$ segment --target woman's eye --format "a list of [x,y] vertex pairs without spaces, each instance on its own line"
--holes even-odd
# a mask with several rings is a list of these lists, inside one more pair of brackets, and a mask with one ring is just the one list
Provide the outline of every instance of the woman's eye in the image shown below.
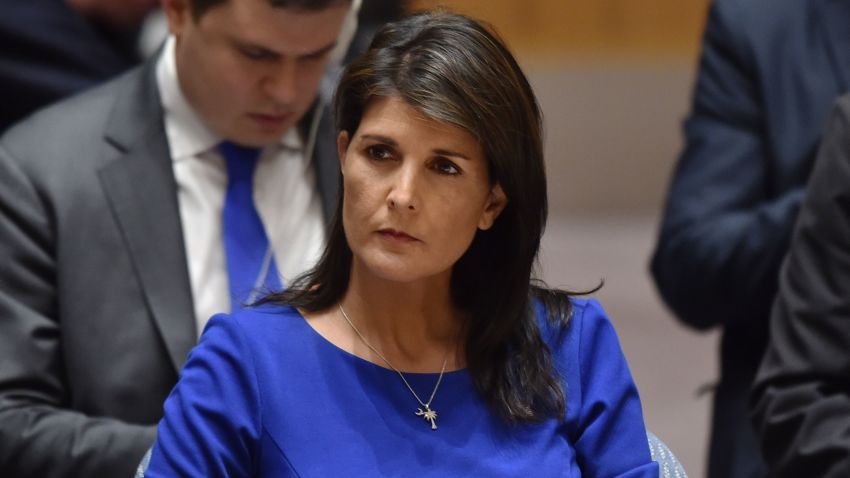
[[370,146],[365,150],[370,158],[378,160],[383,160],[391,158],[391,152],[385,147],[377,145],[372,145],[374,146]]
[[438,161],[435,165],[435,169],[442,174],[451,175],[455,175],[460,173],[459,168],[455,164],[450,161],[446,160],[441,160],[443,161]]

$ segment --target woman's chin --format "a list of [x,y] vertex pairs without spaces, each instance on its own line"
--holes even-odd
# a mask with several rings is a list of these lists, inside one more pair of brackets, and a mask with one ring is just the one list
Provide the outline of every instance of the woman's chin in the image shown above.
[[366,278],[370,277],[382,281],[401,284],[409,284],[433,277],[443,272],[434,268],[432,264],[427,264],[427,261],[410,260],[413,258],[407,257],[400,257],[396,255],[381,254],[376,257],[370,257],[364,258],[359,261],[362,268],[360,275]]

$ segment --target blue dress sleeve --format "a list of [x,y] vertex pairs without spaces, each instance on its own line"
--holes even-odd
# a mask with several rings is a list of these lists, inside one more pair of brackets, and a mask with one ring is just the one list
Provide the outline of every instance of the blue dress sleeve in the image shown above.
[[577,461],[585,477],[655,478],[659,476],[658,465],[651,460],[639,396],[613,327],[599,303],[592,301],[576,301],[572,327],[577,327],[570,345],[576,347],[576,352],[569,355],[575,359],[577,353],[578,378],[574,372],[568,379],[578,383],[567,383],[567,393],[575,394],[566,405],[577,407],[574,443]]
[[218,315],[210,320],[198,344],[190,354],[177,385],[165,402],[164,415],[158,426],[158,432],[146,478],[173,477],[252,477],[261,427],[260,414],[261,404],[251,350],[237,320],[232,316]]

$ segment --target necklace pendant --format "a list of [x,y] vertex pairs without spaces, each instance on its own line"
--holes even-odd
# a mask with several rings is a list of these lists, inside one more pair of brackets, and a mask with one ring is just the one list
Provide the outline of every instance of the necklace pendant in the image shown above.
[[418,408],[415,414],[419,416],[423,417],[423,419],[431,423],[431,430],[437,430],[436,420],[438,415],[435,410],[430,409],[430,407],[426,403],[424,411],[422,408]]

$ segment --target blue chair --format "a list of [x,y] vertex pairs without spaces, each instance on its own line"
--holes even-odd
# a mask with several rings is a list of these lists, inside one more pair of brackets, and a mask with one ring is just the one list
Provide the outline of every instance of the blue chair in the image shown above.
[[687,478],[687,475],[683,467],[666,445],[656,436],[647,430],[647,437],[652,459],[659,464],[659,478]]
[[141,460],[137,468],[136,473],[134,478],[144,478],[145,474],[150,462],[151,456],[152,447],[147,450],[147,451]]

